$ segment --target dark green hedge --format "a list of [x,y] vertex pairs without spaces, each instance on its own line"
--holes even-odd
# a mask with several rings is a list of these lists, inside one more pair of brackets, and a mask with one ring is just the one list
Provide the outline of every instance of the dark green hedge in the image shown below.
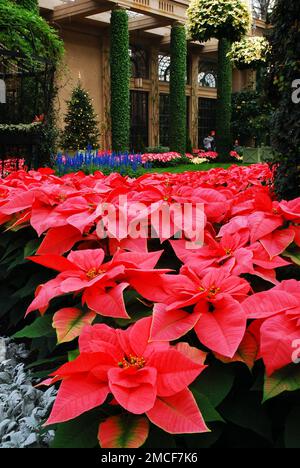
[[187,50],[185,29],[184,25],[176,24],[172,27],[171,36],[171,54],[170,77],[170,147],[171,151],[175,151],[184,154],[186,147],[186,98],[185,91]]
[[122,9],[114,9],[111,15],[111,33],[110,56],[111,84],[111,114],[112,136],[112,149],[115,151],[127,151],[129,147],[130,113],[129,88],[129,43],[128,20],[128,16],[126,11]]
[[270,146],[271,117],[273,110],[272,106],[269,101],[264,97],[262,93],[256,90],[248,89],[234,94],[232,94],[232,111],[231,128],[233,141],[239,140],[240,145],[245,146],[249,145],[253,139],[256,142],[257,146],[265,145]]
[[269,64],[270,73],[267,80],[267,86],[268,96],[275,108],[271,124],[272,132],[272,145],[276,152],[280,154],[279,164],[275,173],[275,190],[278,197],[282,199],[293,199],[300,196],[300,103],[292,100],[293,82],[300,78],[300,4],[299,0],[277,0],[272,18],[273,27],[270,40],[272,48]]
[[228,53],[231,49],[231,43],[227,39],[223,38],[219,40],[218,53],[218,97],[217,104],[216,127],[216,132],[217,150],[220,156],[224,160],[226,160],[232,148],[232,143],[230,123],[231,123],[231,104],[232,82],[232,66],[230,60],[227,56]]

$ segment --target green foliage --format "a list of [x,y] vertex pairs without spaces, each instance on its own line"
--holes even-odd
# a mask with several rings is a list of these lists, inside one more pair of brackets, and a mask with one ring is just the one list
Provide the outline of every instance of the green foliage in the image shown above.
[[232,42],[240,40],[242,36],[246,34],[250,25],[250,17],[248,9],[244,2],[240,0],[192,0],[187,11],[188,23],[188,29],[190,38],[204,42],[212,38],[216,38],[220,39],[225,37]]
[[159,154],[166,153],[170,151],[170,149],[169,147],[159,146],[155,146],[153,147],[149,146],[148,148],[147,146],[145,152],[148,153],[154,153]]
[[248,145],[250,140],[254,139],[257,145],[269,144],[270,128],[273,109],[269,101],[264,99],[260,93],[254,90],[246,90],[232,95],[232,113],[231,126],[232,136],[234,141],[238,139],[241,145]]
[[192,154],[193,152],[193,148],[191,139],[188,134],[187,132],[186,141],[186,153]]
[[285,367],[285,368],[275,372],[274,374],[268,377],[266,374],[264,384],[264,402],[279,395],[284,392],[293,392],[300,389],[300,367],[294,364],[290,364],[292,365]]
[[97,410],[82,415],[75,419],[58,425],[55,436],[50,448],[94,448],[98,446],[97,435],[101,413]]
[[186,144],[186,105],[185,86],[187,51],[185,28],[184,25],[176,24],[172,27],[171,36],[171,53],[170,76],[170,143],[170,150],[175,151],[181,154],[185,154]]
[[0,135],[1,133],[22,134],[26,134],[37,133],[40,131],[41,127],[41,122],[33,122],[35,123],[27,124],[0,124]]
[[267,413],[264,407],[261,403],[259,392],[244,392],[240,389],[239,393],[233,401],[233,399],[225,405],[221,414],[230,422],[241,428],[250,430],[259,435],[262,439],[266,439],[267,441],[272,442],[272,438],[271,423]]
[[37,167],[50,166],[51,164],[51,158],[57,154],[57,147],[59,139],[59,130],[56,123],[56,116],[52,100],[50,107],[46,116],[45,121],[41,128],[41,137],[38,150]]
[[64,149],[71,150],[85,149],[89,144],[95,149],[98,145],[98,140],[99,134],[97,118],[94,111],[92,101],[87,91],[83,89],[80,83],[74,88],[70,99],[67,103],[68,108],[65,118],[65,127],[63,132],[61,144]]
[[230,60],[227,55],[231,47],[231,43],[225,38],[219,39],[218,56],[218,92],[216,116],[216,145],[220,160],[222,161],[226,161],[232,148],[232,141],[230,124],[231,122],[231,104],[232,82],[232,68]]
[[299,25],[300,17],[300,2],[296,0],[284,1],[286,0],[276,0],[272,18],[273,27],[270,39],[272,50],[270,55],[269,66],[270,71],[267,82],[267,90],[269,98],[274,103],[275,111],[272,120],[272,147],[280,154],[279,165],[275,167],[275,191],[279,198],[288,199],[293,199],[300,196],[300,104],[292,101],[292,88],[294,80],[298,80],[300,76],[300,29]]
[[49,26],[47,22],[34,11],[28,10],[16,4],[9,0],[0,0],[0,43],[6,48],[10,50],[19,51],[26,59],[29,64],[38,66],[39,62],[35,58],[38,56],[42,57],[56,64],[63,54],[63,42],[59,39],[55,30]]
[[51,336],[56,335],[52,327],[52,316],[44,316],[36,319],[32,324],[27,326],[18,332],[13,335],[14,338],[37,338],[47,336]]
[[240,0],[192,0],[187,11],[188,21],[188,30],[191,38],[203,42],[213,38],[219,39],[218,54],[218,87],[217,114],[216,136],[217,150],[220,156],[220,159],[224,161],[228,159],[228,155],[232,147],[232,143],[230,130],[231,110],[232,74],[232,69],[230,60],[228,56],[231,50],[231,45],[233,41],[238,41],[247,33],[250,23],[250,17],[248,9],[244,3]]
[[191,388],[195,388],[199,392],[208,397],[213,407],[217,407],[226,397],[232,389],[234,382],[234,373],[232,367],[223,365],[217,361],[210,365],[196,382]]
[[122,9],[114,9],[111,14],[111,35],[110,58],[111,84],[111,117],[112,139],[112,147],[113,151],[118,151],[123,152],[129,149],[130,112],[129,89],[129,76],[130,64],[128,51],[129,47],[128,16],[126,11]]
[[[9,99],[7,104],[1,106],[0,122],[25,122],[29,124],[8,127],[2,126],[2,131],[9,132],[16,132],[24,134],[39,134],[41,143],[38,149],[38,155],[30,155],[35,157],[34,166],[49,163],[50,154],[55,151],[55,140],[57,136],[52,109],[52,104],[55,94],[53,82],[55,69],[64,52],[63,42],[59,38],[56,31],[38,14],[38,0],[19,0],[15,2],[7,0],[0,0],[0,44],[7,50],[21,54],[16,59],[12,58],[10,62],[21,69],[23,64],[31,76],[20,76],[17,81],[17,98]],[[31,123],[36,115],[45,114],[46,120],[42,123]]]
[[0,280],[1,284],[0,289],[0,333],[2,336],[8,333],[21,322],[23,326],[24,316],[25,311],[36,288],[43,280],[52,278],[50,273],[40,268],[25,260],[26,256],[34,254],[40,241],[37,239],[33,230],[29,228],[14,232],[12,231],[2,232],[0,239]]
[[23,8],[33,12],[38,13],[39,9],[38,0],[16,0],[15,3],[21,7],[23,7]]

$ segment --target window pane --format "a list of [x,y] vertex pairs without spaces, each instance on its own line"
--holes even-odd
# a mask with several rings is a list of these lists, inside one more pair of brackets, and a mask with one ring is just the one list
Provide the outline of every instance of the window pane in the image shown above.
[[204,87],[216,88],[217,86],[217,63],[213,62],[201,62],[200,60],[199,64],[198,75],[198,82],[199,86]]
[[199,142],[198,144],[199,148],[203,148],[203,139],[213,130],[215,130],[216,122],[216,100],[214,99],[203,98],[199,98],[199,102],[198,125],[198,134]]
[[131,102],[131,131],[130,146],[131,150],[137,153],[144,151],[146,146],[148,146],[148,92],[132,91],[130,92]]
[[141,48],[135,46],[131,46],[129,50],[129,53],[131,61],[131,76],[134,78],[145,78],[145,79],[149,78],[149,56],[148,51],[145,50]]
[[165,55],[159,54],[158,59],[158,70],[159,80],[162,81],[169,82],[170,80],[170,57],[169,55]]
[[160,143],[161,146],[169,146],[169,130],[170,122],[169,124],[170,114],[170,102],[169,95],[167,94],[160,94],[160,104],[159,121]]

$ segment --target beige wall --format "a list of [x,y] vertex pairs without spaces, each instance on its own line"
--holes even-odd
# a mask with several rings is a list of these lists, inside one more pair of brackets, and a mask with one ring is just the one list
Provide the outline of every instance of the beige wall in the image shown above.
[[63,127],[63,117],[66,111],[66,100],[70,97],[72,90],[78,82],[80,76],[81,82],[83,86],[89,93],[93,101],[94,108],[100,121],[101,117],[101,56],[100,41],[99,37],[90,35],[83,33],[64,30],[61,35],[62,39],[64,40],[65,50],[64,64],[58,78],[59,90],[57,107],[58,105],[60,119],[59,126]]

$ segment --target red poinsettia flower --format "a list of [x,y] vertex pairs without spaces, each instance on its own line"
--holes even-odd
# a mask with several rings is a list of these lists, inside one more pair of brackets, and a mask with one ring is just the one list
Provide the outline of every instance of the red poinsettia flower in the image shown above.
[[185,344],[174,346],[162,342],[149,343],[151,318],[144,318],[125,331],[111,328],[103,324],[85,327],[79,339],[80,355],[74,360],[64,365],[54,372],[52,382],[62,380],[54,405],[47,424],[63,422],[74,418],[87,411],[104,403],[111,393],[118,404],[130,413],[138,415],[145,413],[152,423],[170,433],[185,433],[204,432],[208,430],[193,396],[188,387],[205,368],[205,354],[200,351]]
[[71,251],[67,258],[57,255],[47,255],[32,257],[29,258],[36,263],[51,268],[60,272],[56,278],[38,287],[35,298],[27,310],[28,313],[34,310],[44,311],[48,308],[50,300],[61,295],[71,293],[83,293],[82,301],[87,304],[90,309],[105,316],[120,318],[129,318],[125,308],[123,297],[123,292],[130,284],[125,281],[126,275],[126,270],[129,269],[133,277],[138,274],[139,269],[151,270],[156,264],[161,254],[161,251],[152,253],[128,252],[123,252],[117,251],[114,256],[110,261],[104,263],[105,254],[102,249],[97,249],[91,250],[87,250]]
[[199,269],[200,265],[204,270],[212,266],[217,267],[222,265],[226,265],[233,275],[238,275],[252,272],[252,260],[253,254],[247,245],[249,237],[248,232],[242,232],[234,234],[225,233],[218,243],[215,234],[206,233],[206,245],[200,248],[193,250],[186,248],[186,242],[183,240],[179,240],[171,241],[171,244],[177,256],[183,263],[192,267],[195,266]]
[[275,371],[291,363],[294,349],[293,344],[294,340],[300,339],[300,282],[295,280],[287,280],[279,284],[271,290],[255,294],[247,299],[241,304],[249,319],[257,319],[261,321],[260,334],[260,354],[265,364],[268,376]]
[[[183,266],[179,275],[163,275],[154,287],[137,279],[132,280],[137,291],[146,298],[157,302],[154,309],[151,339],[171,341],[179,338],[194,328],[199,340],[210,349],[224,356],[233,357],[244,335],[246,327],[246,315],[242,308],[240,302],[248,295],[250,288],[249,283],[244,279],[231,275],[227,269],[211,269],[203,278],[195,268]],[[184,308],[194,306],[193,312],[182,310]]]

